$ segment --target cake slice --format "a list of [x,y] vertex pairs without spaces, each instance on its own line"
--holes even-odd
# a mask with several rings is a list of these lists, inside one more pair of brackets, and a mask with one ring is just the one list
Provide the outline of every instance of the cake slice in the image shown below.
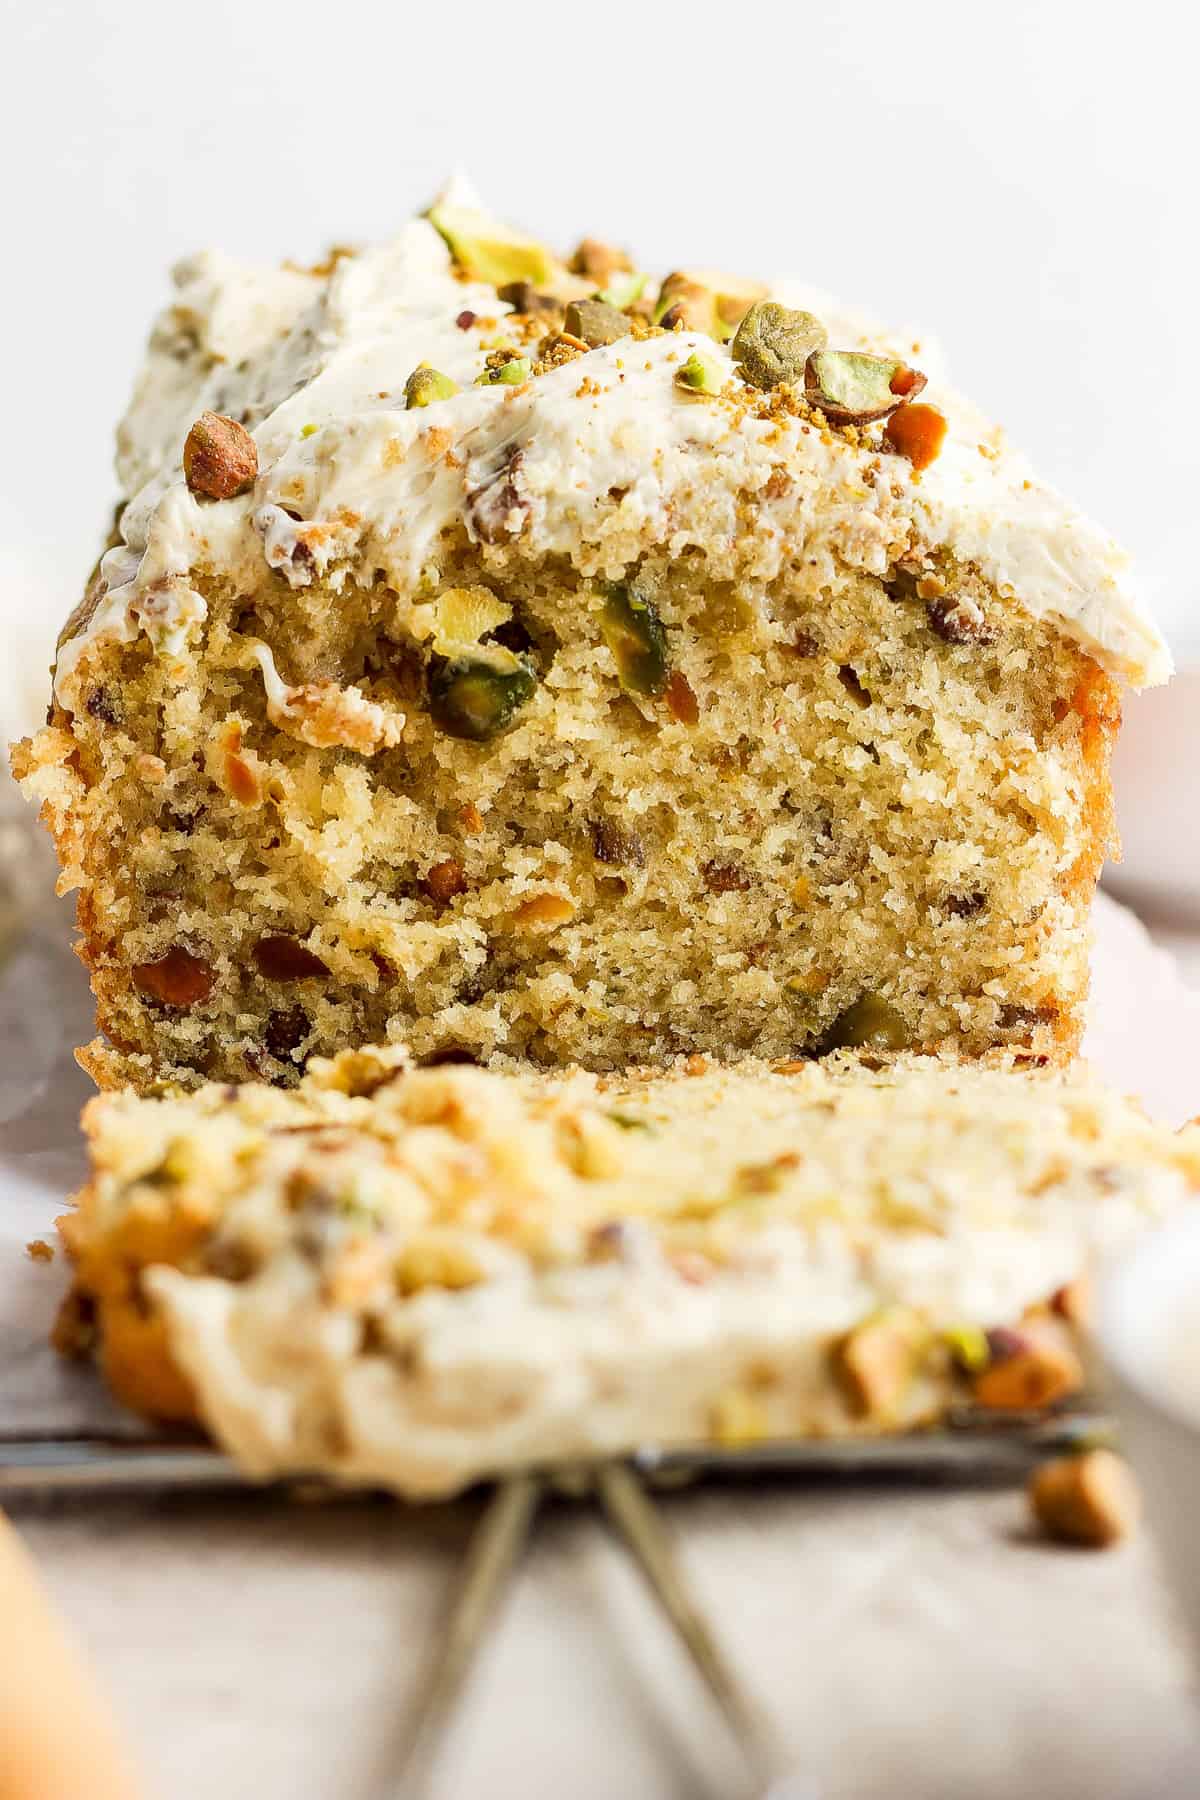
[[585,239],[568,263],[464,203],[455,194],[378,249],[336,252],[314,270],[251,268],[211,254],[182,265],[117,442],[123,500],[113,541],[61,638],[50,725],[16,752],[16,767],[58,841],[64,888],[73,888],[102,1034],[86,1061],[101,1083],[261,1078],[294,1083],[309,1056],[364,1042],[404,1041],[417,1056],[609,1069],[701,1055],[791,1057],[847,1046],[1066,1061],[1080,1038],[1093,884],[1114,837],[1107,766],[1122,684],[1161,680],[1169,662],[1111,541],[1039,482],[999,432],[953,395],[920,339],[887,334],[797,290],[694,270],[651,279],[611,247]]
[[416,1495],[443,1494],[510,1467],[623,1453],[637,1446],[888,1432],[925,1424],[962,1405],[1007,1411],[1052,1404],[1077,1388],[1082,1374],[1072,1334],[1086,1265],[1200,1190],[1200,1128],[1173,1135],[1084,1075],[901,1059],[887,1067],[843,1055],[776,1071],[757,1064],[621,1077],[416,1068],[394,1047],[315,1062],[296,1090],[210,1084],[191,1096],[100,1095],[86,1111],[93,1175],[62,1228],[76,1271],[58,1335],[64,1349],[93,1348],[120,1399],[154,1416],[201,1421],[255,1477],[308,1469]]

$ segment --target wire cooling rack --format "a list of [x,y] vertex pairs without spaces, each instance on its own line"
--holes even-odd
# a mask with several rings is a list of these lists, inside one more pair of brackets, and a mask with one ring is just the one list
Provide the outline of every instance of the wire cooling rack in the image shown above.
[[[1112,1426],[1104,1415],[1083,1409],[1052,1415],[1020,1415],[1003,1422],[966,1411],[938,1429],[883,1438],[779,1441],[736,1447],[644,1447],[628,1458],[522,1470],[498,1480],[478,1521],[402,1736],[390,1800],[418,1800],[427,1792],[438,1756],[477,1654],[496,1618],[545,1498],[556,1491],[595,1504],[599,1516],[624,1543],[740,1748],[754,1800],[817,1800],[819,1790],[788,1762],[772,1723],[721,1646],[719,1635],[691,1588],[653,1490],[704,1479],[897,1480],[959,1485],[1022,1480],[1042,1459],[1110,1439]],[[78,1495],[101,1492],[230,1491],[252,1486],[230,1458],[208,1445],[163,1439],[0,1435],[0,1499],[33,1494]]]

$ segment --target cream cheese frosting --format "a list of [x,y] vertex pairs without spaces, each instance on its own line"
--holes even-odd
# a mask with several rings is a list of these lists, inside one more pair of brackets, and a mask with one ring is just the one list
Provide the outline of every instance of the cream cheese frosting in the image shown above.
[[[90,643],[147,632],[159,650],[176,653],[206,609],[193,577],[207,570],[251,592],[275,569],[297,586],[320,576],[333,591],[381,572],[397,591],[417,591],[436,570],[439,539],[455,524],[472,534],[474,497],[509,470],[524,516],[507,549],[523,559],[564,556],[584,573],[616,578],[648,547],[701,548],[717,575],[768,582],[790,557],[882,575],[897,558],[945,548],[1032,616],[1051,618],[1108,669],[1138,687],[1166,679],[1171,659],[1133,584],[1128,558],[1101,529],[1034,477],[1026,461],[922,360],[931,382],[923,397],[945,414],[950,430],[940,457],[918,476],[906,460],[791,418],[773,419],[680,392],[673,374],[699,348],[732,380],[738,372],[728,350],[697,332],[618,340],[516,386],[474,386],[511,310],[492,287],[461,278],[439,233],[421,217],[380,247],[337,258],[325,274],[250,267],[209,252],[175,269],[177,297],[155,330],[133,402],[119,433],[118,470],[127,495],[119,544],[104,556],[91,617],[60,650],[57,680],[60,697]],[[187,428],[204,409],[239,418],[256,439],[259,474],[252,493],[216,503],[190,493],[181,470]],[[911,353],[914,346],[821,299],[815,303],[837,347]],[[461,391],[427,408],[405,410],[404,383],[420,362],[451,376]],[[776,281],[772,291],[787,304],[806,299],[794,282]],[[747,495],[757,498],[756,528],[748,534],[740,511]],[[778,498],[764,491],[780,467],[792,478]]]
[[[123,1259],[149,1245],[144,1282],[209,1428],[252,1475],[321,1469],[345,1481],[385,1483],[411,1495],[445,1493],[503,1468],[625,1452],[638,1445],[881,1431],[927,1422],[968,1395],[942,1357],[921,1357],[881,1411],[865,1416],[848,1405],[832,1356],[843,1335],[898,1308],[919,1317],[930,1351],[941,1334],[1019,1323],[1097,1258],[1194,1198],[1200,1182],[1200,1131],[1173,1136],[1079,1071],[1065,1078],[911,1061],[902,1072],[813,1064],[797,1075],[716,1070],[664,1078],[508,1077],[471,1069],[416,1070],[396,1048],[353,1052],[311,1068],[299,1093],[210,1087],[192,1099],[107,1096],[88,1110],[95,1171],[70,1242],[101,1295],[118,1286]],[[182,1233],[182,1267],[167,1266],[173,1221]]]

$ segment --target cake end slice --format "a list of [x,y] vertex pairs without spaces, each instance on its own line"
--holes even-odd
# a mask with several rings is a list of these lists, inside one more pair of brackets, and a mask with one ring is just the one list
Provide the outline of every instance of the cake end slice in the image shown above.
[[1001,1415],[1057,1403],[1083,1378],[1075,1332],[1088,1265],[1200,1191],[1200,1128],[1173,1135],[1088,1077],[907,1059],[887,1070],[845,1057],[786,1073],[762,1065],[616,1078],[414,1068],[401,1051],[361,1051],[316,1064],[295,1091],[209,1085],[191,1097],[100,1096],[86,1112],[94,1174],[62,1228],[76,1269],[60,1340],[93,1348],[119,1397],[150,1415],[199,1420],[256,1476],[312,1470],[413,1495],[443,1494],[507,1469],[622,1454],[642,1445],[731,1444],[912,1429],[969,1406]]

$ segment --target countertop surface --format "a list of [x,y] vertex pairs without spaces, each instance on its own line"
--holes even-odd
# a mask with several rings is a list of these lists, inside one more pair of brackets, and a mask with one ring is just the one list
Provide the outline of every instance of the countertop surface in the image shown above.
[[[740,1670],[774,1717],[795,1762],[794,1799],[1013,1800],[1119,1800],[1200,1792],[1200,1723],[1185,1649],[1145,1537],[1104,1555],[1050,1548],[1031,1534],[1019,1489],[774,1483],[681,1492],[663,1503],[687,1570]],[[243,1497],[19,1502],[13,1513],[54,1595],[95,1660],[159,1800],[385,1800],[399,1720],[452,1587],[477,1502],[421,1510],[354,1498],[300,1505],[250,1493]],[[573,1800],[736,1800],[749,1793],[735,1753],[628,1561],[587,1503],[554,1502],[543,1516],[439,1767],[429,1800],[570,1795]],[[70,1119],[87,1089],[65,1056],[88,1012],[82,985],[53,924],[0,978],[0,1431],[105,1417],[103,1402],[40,1348],[62,1268],[28,1263],[21,1246],[45,1227],[81,1167]],[[1200,998],[1127,912],[1102,901],[1092,1053],[1114,1080],[1141,1088],[1167,1117],[1185,1116]],[[1200,984],[1200,933],[1177,928],[1170,940]]]

